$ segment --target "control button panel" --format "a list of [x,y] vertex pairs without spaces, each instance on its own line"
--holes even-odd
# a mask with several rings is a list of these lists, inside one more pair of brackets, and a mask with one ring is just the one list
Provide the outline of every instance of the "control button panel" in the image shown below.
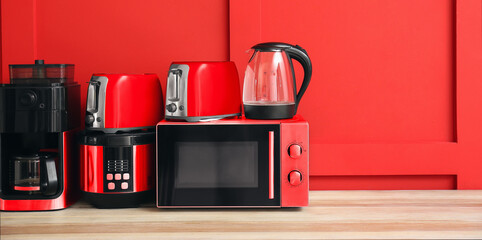
[[309,127],[307,122],[303,120],[299,120],[294,122],[286,123],[281,124],[282,137],[281,140],[281,146],[285,150],[281,152],[281,175],[282,173],[281,185],[283,196],[281,200],[281,207],[295,207],[308,206],[309,180]]
[[295,158],[295,159],[300,157],[302,153],[302,149],[300,145],[296,144],[291,144],[293,145],[290,145],[288,149],[288,153],[291,158]]
[[133,169],[132,164],[133,152],[132,147],[104,147],[104,192],[131,192],[134,190],[133,185]]

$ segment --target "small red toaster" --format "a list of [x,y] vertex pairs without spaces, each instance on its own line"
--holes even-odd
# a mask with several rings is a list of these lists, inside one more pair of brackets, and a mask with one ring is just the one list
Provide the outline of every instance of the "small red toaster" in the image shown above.
[[158,107],[163,105],[162,92],[159,80],[156,74],[94,74],[89,82],[85,121],[87,130],[95,130],[112,133],[119,131],[127,131],[155,126],[159,120],[163,118],[163,111]]
[[185,120],[191,122],[211,120],[241,115],[241,98],[238,73],[235,64],[229,61],[227,62],[173,62],[170,67],[168,74],[165,107],[165,118],[171,120]]

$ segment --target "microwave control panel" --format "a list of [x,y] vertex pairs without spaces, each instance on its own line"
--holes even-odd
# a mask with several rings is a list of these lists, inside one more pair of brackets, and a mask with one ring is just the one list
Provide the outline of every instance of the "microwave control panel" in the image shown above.
[[282,192],[281,207],[300,207],[308,205],[309,179],[309,127],[307,121],[299,121],[301,122],[289,123],[281,123],[281,149],[281,190]]

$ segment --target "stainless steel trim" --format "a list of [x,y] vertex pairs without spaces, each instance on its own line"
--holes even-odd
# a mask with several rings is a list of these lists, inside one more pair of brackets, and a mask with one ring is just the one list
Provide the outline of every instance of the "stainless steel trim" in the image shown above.
[[[189,66],[185,64],[172,64],[169,70],[167,80],[166,96],[165,107],[165,114],[166,118],[171,117],[186,117],[188,109],[187,102],[187,87],[189,70]],[[171,112],[167,110],[167,106],[173,103],[176,107],[175,111]]]
[[211,116],[193,117],[188,117],[184,116],[180,117],[174,116],[166,116],[165,118],[169,120],[169,119],[178,120],[184,120],[188,122],[202,122],[209,121],[218,120],[230,117],[241,116],[241,113],[233,113],[235,114],[230,114]]
[[89,82],[87,97],[86,111],[92,113],[98,112],[97,111],[97,91],[99,87],[99,83],[95,81],[90,81],[92,82]]
[[167,96],[168,99],[172,101],[179,101],[179,85],[180,79],[182,76],[182,70],[178,69],[172,69],[174,70],[170,70],[169,73],[168,78],[172,78],[171,79],[167,81],[170,82],[168,90],[169,94]]
[[[92,76],[91,80],[89,81],[94,82],[92,81],[100,83],[98,95],[95,100],[97,101],[97,111],[95,112],[89,112],[94,116],[94,120],[92,128],[104,128],[105,118],[105,110],[106,94],[106,90],[108,82],[108,78],[104,76]],[[88,97],[93,95],[88,93]],[[89,102],[89,99],[87,99],[87,102]],[[91,88],[89,88],[90,92]]]

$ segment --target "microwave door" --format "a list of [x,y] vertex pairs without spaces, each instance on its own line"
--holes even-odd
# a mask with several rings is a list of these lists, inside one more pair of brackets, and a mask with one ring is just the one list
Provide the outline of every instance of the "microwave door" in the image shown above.
[[280,186],[279,125],[159,125],[158,130],[158,203],[160,207],[178,206],[191,207],[189,206],[210,207],[280,206]]

